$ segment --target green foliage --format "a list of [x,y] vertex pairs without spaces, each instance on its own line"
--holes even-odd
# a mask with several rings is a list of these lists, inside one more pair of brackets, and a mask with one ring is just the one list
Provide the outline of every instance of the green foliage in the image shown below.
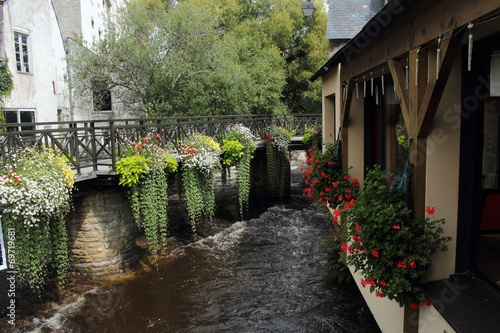
[[431,271],[430,255],[439,250],[444,252],[447,248],[446,244],[451,238],[442,236],[444,219],[434,219],[434,208],[427,207],[426,211],[428,216],[424,221],[412,219],[411,213],[403,199],[392,191],[388,176],[378,165],[374,169],[368,171],[364,184],[364,190],[356,200],[355,205],[351,206],[343,215],[342,221],[345,234],[340,237],[343,241],[342,251],[347,254],[347,263],[355,267],[356,271],[360,271],[364,278],[361,283],[366,286],[379,297],[387,297],[398,302],[401,306],[408,305],[416,309],[420,304],[427,304],[424,290]]
[[[9,70],[8,67],[7,63],[4,63],[4,64],[0,66],[0,100],[3,100],[3,97],[8,96],[11,92],[13,88],[13,80],[12,75]],[[1,121],[0,121],[1,124],[3,122]]]
[[227,139],[224,139],[224,142],[232,142],[228,147],[233,147],[232,152],[226,155],[226,150],[228,150],[225,143],[222,149],[224,153],[223,158],[223,164],[236,166],[236,178],[238,185],[240,215],[243,219],[245,213],[248,209],[249,204],[251,165],[251,161],[256,148],[254,135],[251,133],[250,129],[240,124],[236,124],[228,129]]
[[142,155],[134,155],[123,158],[116,162],[116,173],[120,175],[119,184],[126,186],[131,187],[138,184],[140,177],[146,174],[150,170],[150,166],[152,163],[151,159]]
[[129,143],[123,154],[124,157],[116,163],[116,173],[121,176],[119,183],[130,188],[129,196],[134,219],[138,227],[143,230],[148,240],[148,246],[155,260],[159,251],[166,246],[168,218],[167,211],[168,207],[167,174],[177,171],[178,163],[172,155],[165,152],[161,135],[155,135],[151,134]]
[[[315,147],[308,149],[306,153],[308,168],[304,169],[303,177],[306,187],[304,190],[304,196],[312,197],[314,201],[324,206],[326,210],[333,209],[338,206],[342,207],[351,205],[358,194],[359,188],[359,182],[357,178],[351,178],[347,171],[343,170],[336,159],[334,152],[335,148],[335,144],[327,143],[324,152],[320,151]],[[333,222],[338,222],[338,216],[336,216]]]
[[245,154],[244,152],[245,146],[237,140],[233,140],[223,139],[222,152],[223,150],[223,164],[226,165],[233,165],[242,158]]
[[166,246],[167,238],[167,211],[168,207],[167,184],[167,178],[165,169],[161,168],[156,168],[143,177],[140,182],[132,187],[131,192],[131,201],[134,218],[138,226],[143,229],[148,241],[148,246],[155,259],[158,252],[158,247],[162,248]]
[[303,135],[303,142],[306,147],[321,150],[322,146],[323,139],[322,136],[322,129],[321,125],[316,127],[310,128],[306,128]]
[[320,249],[324,252],[324,256],[321,259],[325,261],[325,266],[328,271],[327,280],[332,283],[337,284],[349,283],[352,279],[352,276],[349,270],[347,265],[341,260],[340,251],[340,245],[338,241],[334,241],[334,235],[331,229],[327,235],[320,244]]
[[203,216],[210,220],[215,216],[215,196],[214,171],[220,164],[219,159],[222,151],[219,145],[211,138],[207,136],[199,134],[194,134],[182,145],[180,153],[182,164],[182,178],[189,219],[194,232],[198,222]]
[[294,133],[281,127],[273,125],[269,130],[269,133],[265,134],[264,143],[266,147],[267,169],[268,180],[271,192],[279,199],[283,199],[285,195],[286,186],[290,170],[290,155],[288,149],[288,145]]
[[110,28],[107,35],[93,46],[91,52],[84,48],[74,47],[70,60],[74,70],[74,86],[85,96],[92,96],[92,82],[104,83],[99,90],[106,90],[118,87],[124,92],[123,97],[138,106],[138,110],[152,116],[285,113],[291,110],[295,112],[317,112],[321,104],[320,82],[310,83],[309,78],[327,59],[327,44],[324,39],[327,14],[320,10],[323,5],[322,1],[314,1],[318,9],[317,19],[305,22],[301,13],[302,2],[298,0],[249,1],[231,0],[182,0],[172,7],[166,6],[164,1],[143,0],[129,3],[117,18],[115,26]]
[[14,260],[9,261],[9,268],[16,271],[17,281],[27,286],[36,292],[40,292],[51,270],[51,266],[55,268],[58,280],[62,285],[67,272],[68,264],[66,217],[71,208],[71,199],[70,195],[74,180],[74,175],[64,159],[56,155],[50,150],[26,150],[19,155],[13,157],[14,164],[2,166],[0,180],[0,212],[2,220],[4,235],[14,242],[15,250],[13,254]]

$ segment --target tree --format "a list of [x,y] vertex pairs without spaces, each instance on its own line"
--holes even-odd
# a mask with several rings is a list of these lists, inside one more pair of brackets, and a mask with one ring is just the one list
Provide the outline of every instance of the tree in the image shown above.
[[[300,88],[300,97],[310,86],[297,84],[288,77],[300,73],[304,79],[311,75],[312,71],[299,73],[305,67],[319,67],[310,65],[305,56],[309,50],[305,46],[298,51],[296,45],[302,45],[313,30],[303,28],[304,21],[300,12],[301,1],[297,0],[277,0],[255,1],[233,0],[184,0],[172,7],[170,0],[136,0],[128,4],[117,18],[117,23],[109,29],[109,35],[89,49],[85,48],[70,58],[75,86],[83,95],[91,96],[92,92],[111,89],[115,95],[149,116],[204,115],[264,113],[282,113],[288,111],[289,97],[282,95]],[[290,70],[288,64],[301,58],[304,62]],[[294,60],[289,55],[293,51]],[[317,94],[319,102],[321,94]]]

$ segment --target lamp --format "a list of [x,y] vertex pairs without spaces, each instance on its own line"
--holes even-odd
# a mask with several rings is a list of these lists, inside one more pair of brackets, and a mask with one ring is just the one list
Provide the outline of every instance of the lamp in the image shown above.
[[314,5],[311,1],[306,1],[302,7],[302,10],[304,18],[313,18],[315,17],[316,9]]

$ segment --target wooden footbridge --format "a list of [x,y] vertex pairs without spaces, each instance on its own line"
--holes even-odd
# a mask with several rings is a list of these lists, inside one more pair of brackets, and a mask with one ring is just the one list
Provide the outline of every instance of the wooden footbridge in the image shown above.
[[225,137],[228,127],[233,124],[241,124],[249,128],[255,136],[257,141],[261,141],[271,125],[276,125],[294,131],[295,135],[292,145],[300,142],[305,129],[311,127],[321,125],[321,114],[288,114],[284,115],[242,115],[156,118],[132,119],[93,120],[83,121],[6,124],[0,124],[0,128],[6,128],[5,132],[0,132],[0,161],[7,164],[9,159],[15,152],[25,148],[42,147],[50,147],[66,157],[71,164],[76,174],[76,180],[81,181],[114,175],[114,165],[123,152],[127,144],[131,140],[151,134],[160,134],[167,150],[177,151],[179,147],[191,134],[198,133],[210,136],[220,141]]

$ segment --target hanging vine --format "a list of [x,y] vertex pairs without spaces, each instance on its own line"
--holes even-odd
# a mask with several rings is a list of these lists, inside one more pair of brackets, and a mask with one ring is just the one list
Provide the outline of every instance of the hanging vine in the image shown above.
[[188,214],[193,232],[196,231],[197,224],[202,217],[212,220],[215,215],[214,170],[220,166],[220,158],[221,150],[219,145],[210,137],[199,134],[193,134],[182,146],[180,152],[180,156],[182,163],[182,178]]
[[143,230],[148,242],[148,246],[155,260],[159,250],[167,244],[168,208],[167,177],[168,173],[177,171],[177,162],[172,154],[166,153],[162,146],[162,141],[161,137],[158,133],[156,136],[146,136],[133,143],[128,146],[123,158],[116,163],[116,172],[120,177],[120,184],[130,188],[129,195],[133,217],[138,227]]
[[0,211],[4,233],[15,246],[15,250],[8,262],[10,270],[16,271],[16,280],[20,283],[39,293],[47,279],[51,265],[55,268],[59,283],[63,285],[68,266],[67,234],[66,227],[66,216],[71,208],[71,192],[74,182],[74,175],[65,159],[55,155],[53,151],[48,149],[40,150],[29,149],[22,152],[18,155],[12,157],[13,163],[9,165],[3,165],[0,169]]
[[236,178],[238,185],[239,204],[240,214],[242,218],[249,207],[249,203],[251,172],[251,161],[256,148],[254,135],[251,133],[250,129],[240,124],[236,124],[229,128],[227,136],[223,141],[222,152],[223,150],[223,164],[228,166],[235,165],[236,167]]
[[289,131],[284,128],[273,125],[265,136],[264,143],[266,146],[267,167],[269,184],[271,192],[279,199],[283,199],[285,195],[287,177],[290,169],[290,157],[288,149],[288,145],[294,132]]

